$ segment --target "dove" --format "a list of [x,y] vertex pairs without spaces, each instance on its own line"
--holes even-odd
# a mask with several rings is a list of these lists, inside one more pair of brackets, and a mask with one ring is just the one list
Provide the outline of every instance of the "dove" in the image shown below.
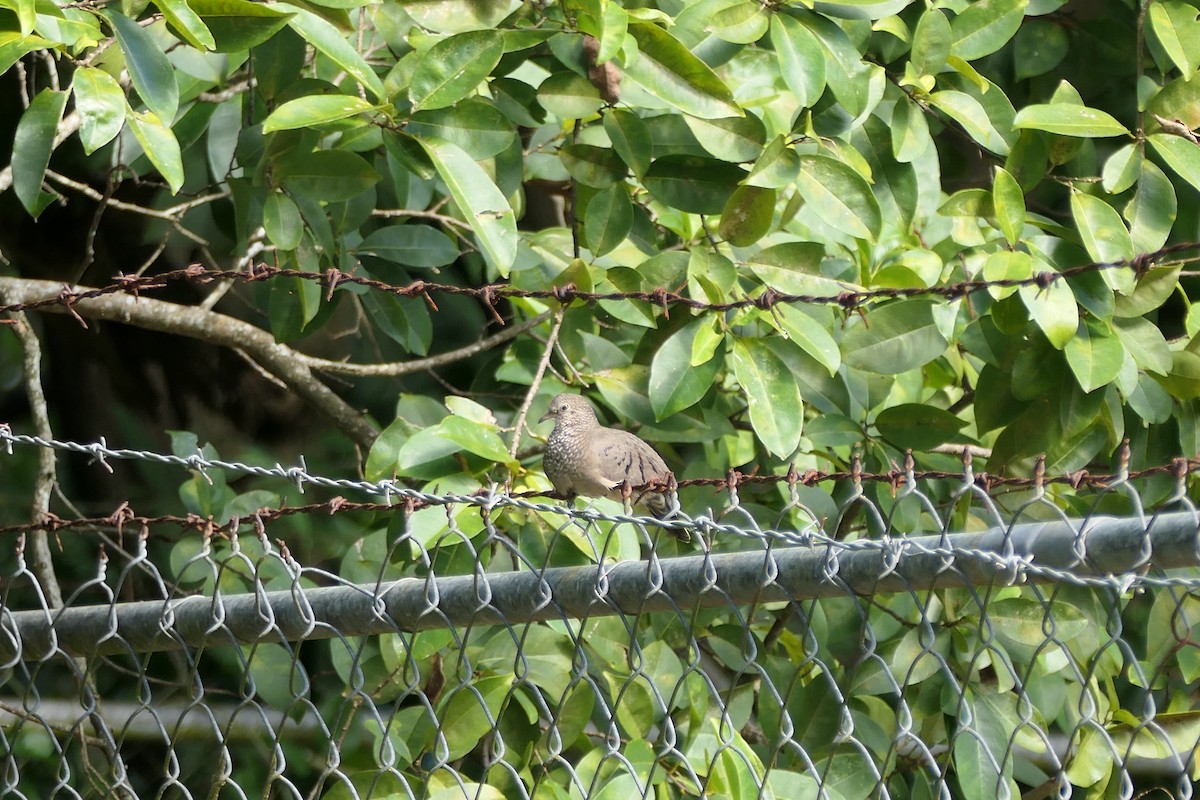
[[[621,501],[623,484],[627,481],[631,487],[638,487],[654,481],[667,482],[674,477],[661,457],[649,444],[630,432],[601,426],[589,401],[579,394],[563,393],[552,398],[548,409],[539,421],[554,420],[555,425],[549,437],[543,459],[543,469],[556,490],[565,496],[609,497]],[[655,517],[664,518],[672,511],[665,493],[644,490],[633,501],[644,505]]]

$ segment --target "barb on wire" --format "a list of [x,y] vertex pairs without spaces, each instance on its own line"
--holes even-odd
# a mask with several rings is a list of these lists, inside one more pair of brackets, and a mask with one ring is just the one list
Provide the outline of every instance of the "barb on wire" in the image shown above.
[[1045,289],[1057,281],[1088,273],[1112,269],[1132,269],[1140,277],[1156,261],[1166,256],[1200,248],[1200,242],[1182,242],[1120,261],[1088,263],[1057,272],[1045,271],[1021,279],[967,280],[931,287],[880,288],[868,290],[846,290],[833,295],[794,294],[779,292],[768,286],[759,294],[724,302],[701,301],[680,293],[666,290],[601,292],[583,291],[571,285],[540,289],[522,289],[506,284],[471,287],[416,281],[400,285],[334,270],[322,273],[285,269],[259,264],[246,271],[206,269],[199,264],[151,276],[118,275],[106,286],[86,289],[66,287],[56,296],[28,302],[0,305],[0,313],[29,310],[59,304],[69,307],[80,300],[121,292],[133,294],[162,288],[174,281],[205,283],[219,280],[246,283],[282,278],[292,278],[314,281],[331,291],[340,283],[351,283],[402,297],[420,297],[436,308],[430,294],[441,293],[474,297],[493,310],[497,298],[521,298],[555,300],[563,304],[579,301],[591,304],[604,300],[638,300],[662,307],[682,306],[701,311],[721,312],[751,307],[768,310],[782,304],[801,303],[838,306],[850,310],[859,308],[873,301],[928,296],[956,299],[991,288],[1014,288],[1033,286]]

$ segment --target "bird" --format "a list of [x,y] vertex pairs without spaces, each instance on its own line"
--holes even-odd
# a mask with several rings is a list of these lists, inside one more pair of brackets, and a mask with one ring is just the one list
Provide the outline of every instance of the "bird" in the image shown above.
[[[554,427],[548,438],[543,460],[543,471],[559,493],[569,498],[579,495],[590,497],[608,497],[619,501],[623,499],[623,487],[626,482],[632,487],[640,487],[652,482],[669,483],[675,477],[657,451],[639,437],[627,431],[601,426],[592,405],[581,394],[561,393],[554,397],[539,422],[554,420]],[[663,491],[644,490],[633,499],[662,520],[671,514],[671,504]]]

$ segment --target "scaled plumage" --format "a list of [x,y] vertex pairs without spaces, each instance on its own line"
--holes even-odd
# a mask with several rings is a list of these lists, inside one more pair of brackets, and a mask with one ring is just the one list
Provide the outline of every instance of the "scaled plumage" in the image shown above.
[[[541,421],[553,419],[555,426],[549,437],[543,460],[543,470],[558,492],[567,496],[608,497],[620,501],[624,482],[638,488],[654,481],[666,483],[674,476],[659,454],[647,443],[635,435],[626,431],[601,426],[591,404],[579,394],[563,393],[554,397]],[[661,492],[642,490],[640,494],[635,493],[634,502],[643,504],[655,517],[663,518],[669,515],[671,508],[666,495]]]

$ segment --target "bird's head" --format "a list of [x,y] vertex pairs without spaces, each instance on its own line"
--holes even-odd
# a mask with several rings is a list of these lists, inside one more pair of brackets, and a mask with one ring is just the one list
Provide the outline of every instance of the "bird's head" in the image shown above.
[[552,399],[545,414],[540,418],[539,422],[554,420],[556,425],[561,424],[569,425],[578,423],[586,425],[591,424],[597,424],[597,418],[593,409],[588,401],[581,395],[570,393],[561,393]]

